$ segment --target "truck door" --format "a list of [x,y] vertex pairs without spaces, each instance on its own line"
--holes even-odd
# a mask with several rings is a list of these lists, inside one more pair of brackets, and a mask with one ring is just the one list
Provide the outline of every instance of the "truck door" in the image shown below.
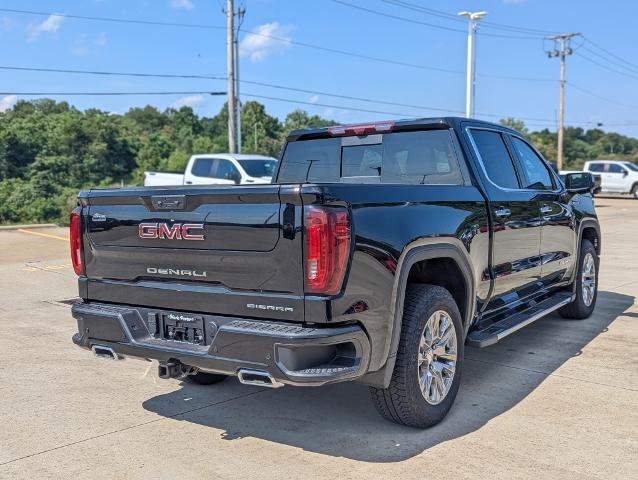
[[521,138],[513,135],[509,135],[513,151],[516,155],[523,174],[525,188],[538,191],[538,198],[541,222],[541,280],[544,286],[550,286],[570,278],[573,269],[575,265],[574,256],[578,254],[574,249],[576,245],[576,237],[574,215],[569,199],[562,185],[551,172],[547,164],[531,145]]
[[606,171],[602,175],[602,180],[606,185],[606,190],[613,192],[629,192],[631,186],[627,180],[628,172],[625,168],[620,165],[613,163],[608,163]]
[[485,310],[493,310],[510,304],[537,291],[540,287],[540,217],[537,191],[522,188],[523,180],[515,166],[514,158],[503,132],[482,127],[469,128],[470,139],[478,158],[479,172],[489,199],[489,206],[493,224],[493,242],[490,274],[493,280],[492,295]]
[[236,182],[232,179],[226,178],[233,169],[239,176],[239,173],[229,160],[206,157],[201,157],[194,160],[190,169],[187,168],[185,175],[185,184],[191,185],[202,185],[223,184],[234,185]]

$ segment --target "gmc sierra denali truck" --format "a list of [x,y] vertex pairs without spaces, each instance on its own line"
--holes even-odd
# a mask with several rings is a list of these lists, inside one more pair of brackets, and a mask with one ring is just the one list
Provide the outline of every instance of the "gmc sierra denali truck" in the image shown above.
[[582,319],[590,316],[596,303],[601,236],[591,194],[594,184],[590,173],[567,174],[564,184],[523,135],[498,125],[458,118],[439,118],[298,130],[288,135],[272,184],[90,190],[79,193],[78,207],[71,213],[71,252],[82,301],[72,307],[79,326],[73,343],[106,358],[133,357],[159,361],[159,377],[189,379],[200,384],[213,384],[233,375],[243,383],[275,388],[286,385],[311,386],[354,380],[369,385],[374,403],[383,417],[409,426],[428,427],[443,419],[456,397],[463,368],[464,344],[486,347],[557,309],[563,317]]

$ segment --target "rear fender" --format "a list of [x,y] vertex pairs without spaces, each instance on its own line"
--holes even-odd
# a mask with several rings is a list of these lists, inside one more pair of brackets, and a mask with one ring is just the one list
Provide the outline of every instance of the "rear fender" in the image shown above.
[[392,295],[390,320],[392,324],[391,331],[386,340],[385,352],[387,359],[385,366],[377,371],[368,374],[361,378],[362,383],[384,388],[388,386],[393,372],[401,331],[405,295],[408,284],[409,273],[413,265],[421,261],[440,258],[448,258],[454,261],[462,273],[466,289],[466,304],[462,306],[465,312],[465,318],[462,319],[464,327],[463,338],[466,335],[474,315],[476,303],[475,281],[472,273],[471,260],[459,239],[451,239],[429,238],[418,240],[407,246],[399,259]]

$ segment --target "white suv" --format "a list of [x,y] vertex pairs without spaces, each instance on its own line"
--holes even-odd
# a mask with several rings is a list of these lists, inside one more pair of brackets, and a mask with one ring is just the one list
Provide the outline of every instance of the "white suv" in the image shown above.
[[636,164],[626,161],[598,160],[587,161],[584,166],[584,171],[601,176],[601,192],[616,193],[630,193],[638,200],[638,167]]

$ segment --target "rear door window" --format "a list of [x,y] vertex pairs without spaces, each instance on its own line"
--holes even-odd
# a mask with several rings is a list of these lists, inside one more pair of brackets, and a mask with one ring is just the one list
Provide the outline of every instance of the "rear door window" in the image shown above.
[[192,169],[192,174],[199,177],[212,177],[211,171],[212,172],[215,159],[209,158],[199,158],[195,160]]
[[493,183],[500,187],[514,189],[520,188],[519,182],[514,165],[513,161],[506,146],[505,142],[500,132],[488,130],[472,129],[471,135],[478,150],[479,155],[487,175],[491,181]]
[[589,164],[588,168],[590,172],[603,172],[605,168],[605,164],[601,163],[593,163]]
[[279,183],[302,182],[366,182],[373,181],[385,183],[440,184],[463,184],[463,179],[450,132],[446,130],[427,130],[423,131],[401,132],[357,137],[345,137],[288,142],[283,156],[278,177]]

